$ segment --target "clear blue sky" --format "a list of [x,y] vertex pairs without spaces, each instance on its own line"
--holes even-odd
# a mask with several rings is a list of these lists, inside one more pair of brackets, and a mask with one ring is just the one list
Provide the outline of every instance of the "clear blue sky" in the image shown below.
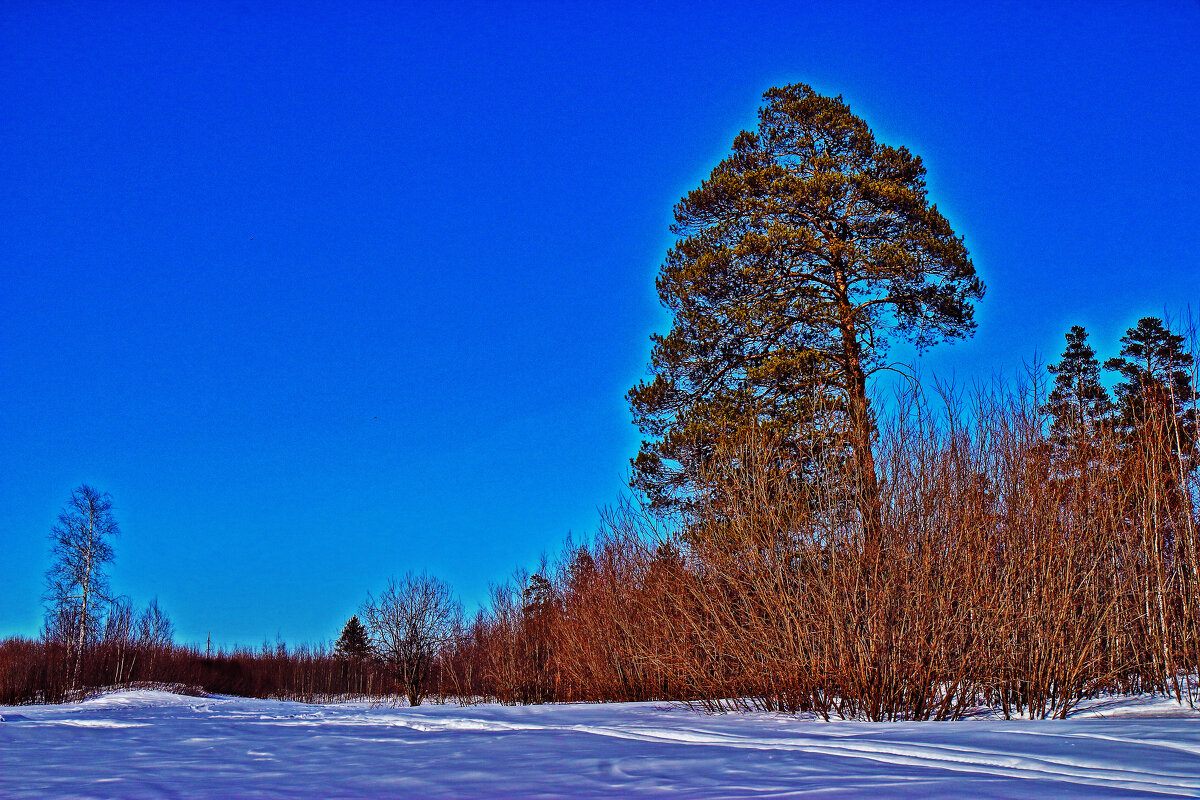
[[709,172],[771,85],[800,81],[845,98],[886,143],[906,145],[926,159],[932,196],[965,240],[988,287],[975,340],[936,351],[922,369],[970,381],[1061,350],[1066,327],[1085,323],[1103,357],[1135,319],[1200,300],[1200,77],[1200,3],[1193,0],[1123,2],[707,3],[38,3],[15,0],[0,5],[0,611],[0,635],[37,634],[49,527],[74,486],[86,481],[113,494],[122,528],[112,585],[140,605],[156,595],[186,641],[324,641],[389,574],[424,568],[454,583],[470,606],[485,597],[488,585],[597,524],[596,508],[618,498],[637,439],[622,395],[646,370],[649,333],[667,327],[653,290],[674,202]]

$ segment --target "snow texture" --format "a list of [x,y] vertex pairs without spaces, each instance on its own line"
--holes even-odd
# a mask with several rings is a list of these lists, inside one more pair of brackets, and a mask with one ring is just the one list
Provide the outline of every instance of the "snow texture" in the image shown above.
[[1200,715],[1164,699],[1131,698],[1097,702],[1065,721],[975,719],[951,723],[829,722],[769,714],[705,715],[656,703],[593,705],[372,707],[366,704],[318,705],[224,697],[197,698],[147,690],[116,693],[74,704],[0,708],[0,798],[143,798],[662,797],[826,797],[1119,798],[1200,796]]

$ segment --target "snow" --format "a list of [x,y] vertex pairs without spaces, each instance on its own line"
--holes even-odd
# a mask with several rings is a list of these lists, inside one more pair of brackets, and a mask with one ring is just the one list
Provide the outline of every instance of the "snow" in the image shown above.
[[1120,698],[1093,703],[1066,721],[975,719],[950,723],[828,722],[772,714],[704,715],[664,704],[554,705],[524,707],[428,705],[413,709],[362,704],[318,705],[227,697],[190,697],[146,690],[111,694],[74,704],[0,708],[0,798],[142,798],[663,797],[989,797],[1194,797],[1200,794],[1200,714],[1161,698]]

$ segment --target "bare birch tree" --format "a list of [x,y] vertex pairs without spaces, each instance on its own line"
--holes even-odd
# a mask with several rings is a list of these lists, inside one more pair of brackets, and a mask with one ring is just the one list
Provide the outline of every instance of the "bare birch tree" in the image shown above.
[[120,685],[123,680],[127,680],[132,671],[133,664],[136,660],[136,655],[129,659],[134,644],[133,625],[133,609],[128,597],[121,596],[111,599],[107,610],[102,641],[112,654],[114,660],[113,685]]
[[71,688],[77,688],[84,648],[100,634],[100,611],[110,600],[107,569],[114,556],[112,541],[120,531],[113,514],[111,497],[87,485],[82,485],[73,491],[50,534],[53,562],[46,576],[46,632],[48,638],[59,638],[66,644]]

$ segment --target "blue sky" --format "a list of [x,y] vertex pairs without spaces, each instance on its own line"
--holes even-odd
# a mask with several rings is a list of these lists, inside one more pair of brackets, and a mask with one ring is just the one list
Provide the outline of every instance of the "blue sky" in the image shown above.
[[390,575],[425,568],[453,583],[471,607],[493,583],[597,524],[597,508],[618,499],[637,439],[622,395],[646,370],[649,334],[668,325],[653,292],[674,202],[709,173],[771,85],[800,81],[844,98],[886,143],[906,145],[926,160],[931,196],[965,239],[987,288],[976,337],[923,358],[921,371],[973,382],[1059,352],[1070,324],[1086,324],[1103,358],[1137,317],[1200,302],[1200,234],[1194,210],[1200,167],[1200,2],[1120,3],[296,3],[4,3],[0,13],[0,217],[0,635],[37,634],[49,527],[73,487],[86,481],[113,494],[121,527],[112,585],[140,605],[156,595],[187,642],[323,641]]

